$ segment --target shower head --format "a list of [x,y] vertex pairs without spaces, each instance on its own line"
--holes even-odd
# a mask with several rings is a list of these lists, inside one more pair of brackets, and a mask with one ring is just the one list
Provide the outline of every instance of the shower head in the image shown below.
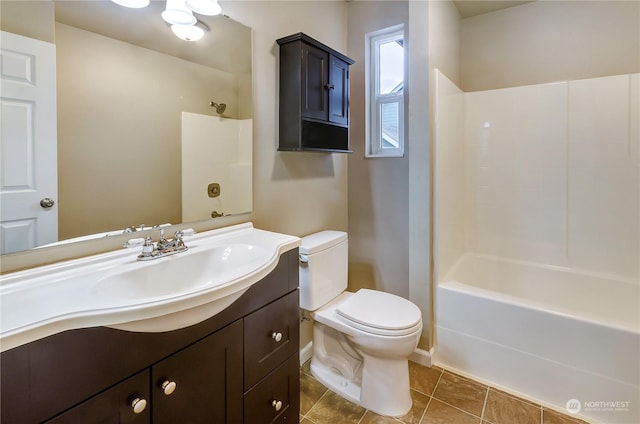
[[212,101],[210,102],[210,106],[215,108],[216,109],[216,113],[221,114],[225,111],[226,107],[226,105],[225,103],[221,103],[219,104]]

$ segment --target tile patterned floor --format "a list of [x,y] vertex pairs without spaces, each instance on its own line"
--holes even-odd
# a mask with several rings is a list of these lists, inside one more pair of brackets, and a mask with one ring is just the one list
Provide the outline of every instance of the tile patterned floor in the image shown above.
[[301,396],[300,424],[494,424],[586,424],[586,422],[558,413],[525,400],[437,367],[429,368],[410,362],[410,379],[413,407],[407,415],[397,419],[380,416],[348,401],[328,390],[311,376],[308,362],[302,366],[301,379]]

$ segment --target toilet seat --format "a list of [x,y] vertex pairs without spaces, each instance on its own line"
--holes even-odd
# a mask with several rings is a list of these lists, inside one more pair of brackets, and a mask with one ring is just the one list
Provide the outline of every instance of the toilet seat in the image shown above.
[[345,324],[365,332],[386,336],[403,336],[420,330],[422,326],[420,310],[415,304],[399,296],[384,292],[366,289],[361,289],[342,302],[338,305],[335,311]]

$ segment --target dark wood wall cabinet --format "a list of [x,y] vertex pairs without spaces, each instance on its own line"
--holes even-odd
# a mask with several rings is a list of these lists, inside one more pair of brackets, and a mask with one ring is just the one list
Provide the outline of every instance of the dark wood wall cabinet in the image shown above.
[[349,68],[355,61],[303,33],[299,33],[276,40],[280,47],[280,87],[279,110],[279,151],[306,151],[351,152],[349,141]]
[[136,333],[100,327],[67,331],[3,352],[0,358],[1,385],[0,423],[5,424],[89,424],[152,423],[156,424],[243,423],[297,423],[299,418],[299,330],[298,249],[283,253],[276,268],[262,280],[255,284],[227,309],[201,323],[182,329],[161,333]]

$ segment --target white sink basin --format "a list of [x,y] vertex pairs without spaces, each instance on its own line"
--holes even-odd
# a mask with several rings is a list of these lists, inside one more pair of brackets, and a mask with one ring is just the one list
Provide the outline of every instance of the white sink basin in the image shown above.
[[0,276],[0,347],[2,351],[69,329],[97,326],[104,326],[133,331],[169,331],[195,324],[216,314],[224,309],[275,268],[281,254],[298,246],[301,241],[296,237],[254,229],[251,222],[198,234],[185,240],[189,251],[145,262],[137,261],[138,249],[127,249]]
[[196,252],[194,248],[189,251],[148,262],[143,266],[104,277],[97,282],[94,287],[96,296],[109,298],[119,301],[126,299],[146,299],[171,297],[198,290],[212,288],[235,280],[268,261],[272,254],[266,247],[250,244],[238,243],[220,246],[215,246]]

